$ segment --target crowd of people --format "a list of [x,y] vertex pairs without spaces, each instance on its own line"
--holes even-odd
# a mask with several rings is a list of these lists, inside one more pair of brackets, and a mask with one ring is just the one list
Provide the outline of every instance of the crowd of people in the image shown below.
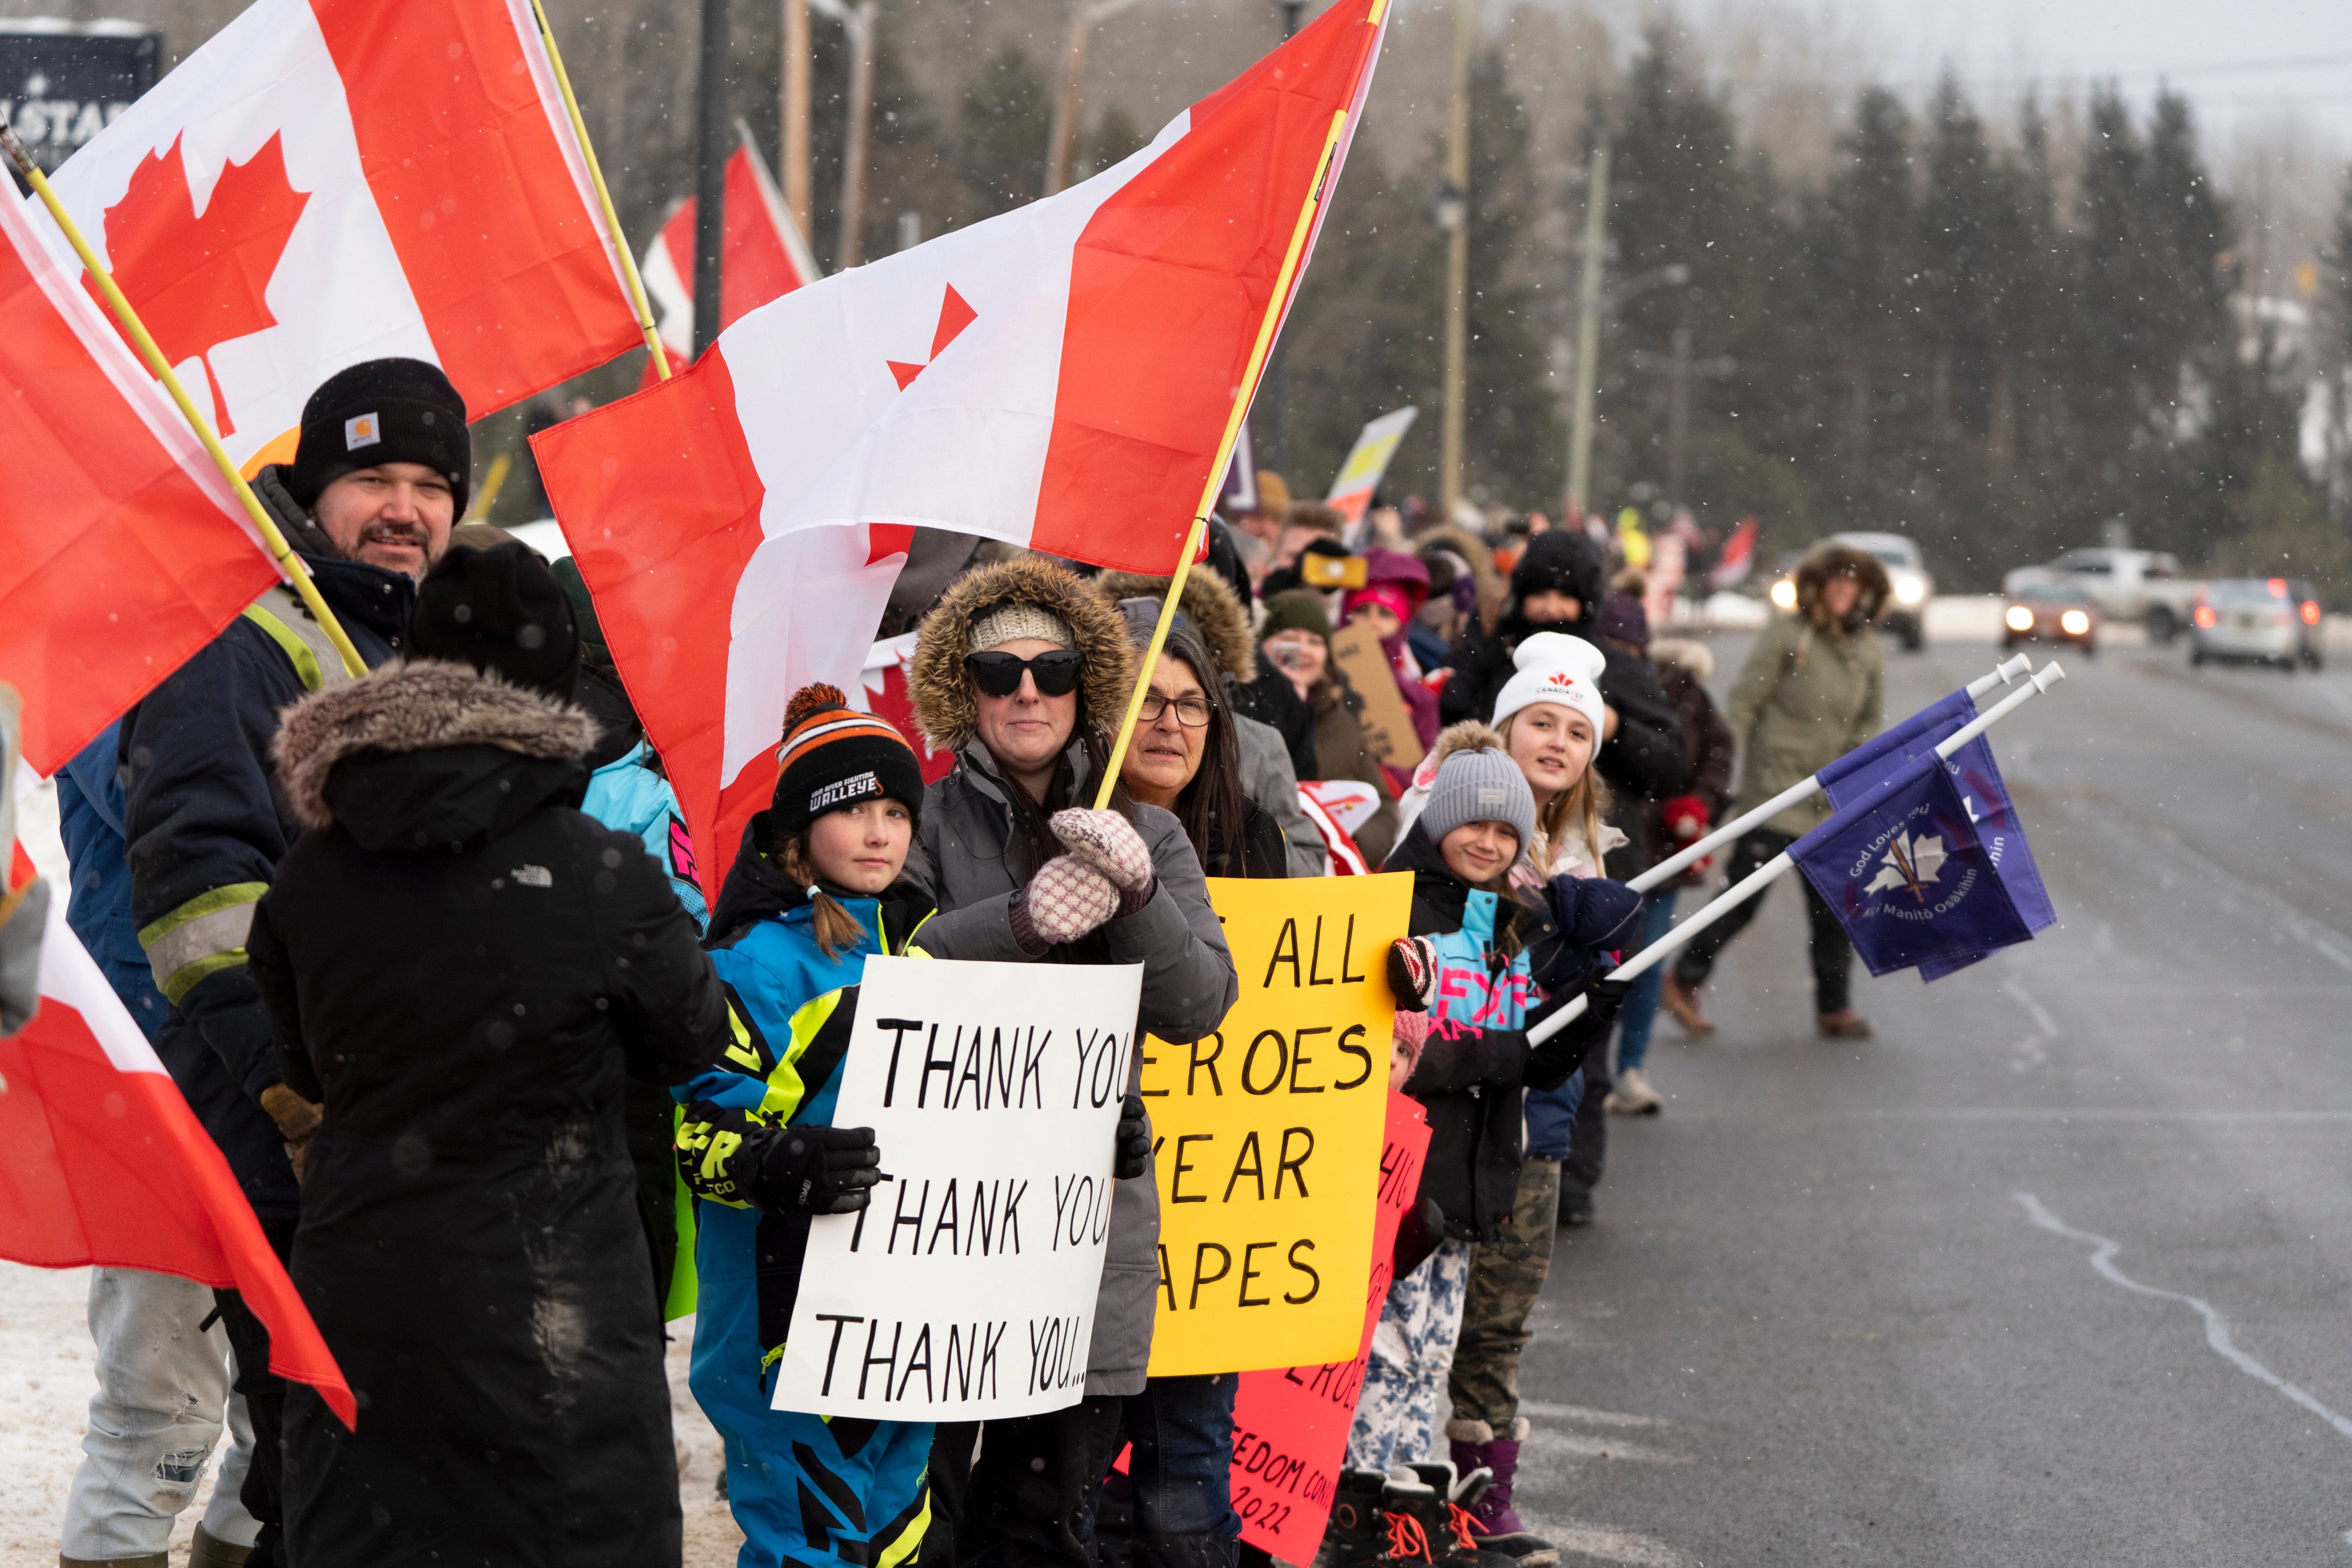
[[[927,783],[910,737],[822,684],[794,693],[777,747],[778,780],[707,907],[677,808],[574,569],[463,517],[472,461],[459,398],[432,366],[383,360],[341,371],[309,400],[295,456],[256,482],[371,670],[355,679],[290,593],[268,594],[59,775],[74,925],[220,1147],[359,1398],[357,1429],[268,1371],[268,1331],[235,1293],[124,1270],[94,1270],[89,1308],[100,1382],[63,1530],[62,1563],[155,1567],[224,1431],[230,1440],[191,1564],[677,1563],[682,1526],[663,1355],[665,1317],[694,1300],[691,1392],[719,1433],[743,1563],[896,1568],[1234,1568],[1245,1552],[1228,1487],[1236,1375],[1151,1376],[1160,1220],[1150,1115],[1131,1080],[1118,1122],[1108,1238],[1081,1400],[1045,1416],[939,1426],[777,1411],[770,1401],[814,1217],[864,1208],[889,1152],[834,1115],[866,954],[1142,967],[1139,1030],[1181,1043],[1216,1029],[1239,991],[1206,878],[1290,878],[1378,868],[1412,877],[1410,931],[1385,956],[1398,1006],[1390,1082],[1422,1105],[1432,1137],[1370,1354],[1323,1560],[1540,1568],[1559,1557],[1512,1501],[1525,1441],[1517,1372],[1559,1228],[1591,1221],[1610,1116],[1660,1113],[1644,1061],[1658,1011],[1703,1035],[1702,991],[1736,919],[1630,986],[1607,972],[1672,925],[1677,885],[1637,894],[1625,881],[1870,735],[1880,722],[1876,561],[1832,549],[1808,558],[1797,613],[1762,636],[1719,713],[1706,645],[1652,637],[1642,590],[1580,527],[1488,536],[1380,507],[1354,524],[1260,474],[1256,507],[1213,524],[1207,561],[1189,574],[1105,809],[1091,808],[1170,584],[962,539],[919,547],[890,614],[919,633],[908,679],[920,737],[953,760]],[[1843,936],[1815,900],[1812,946],[1820,1032],[1855,1039]],[[1776,819],[1737,842],[1730,867],[1762,863],[1810,823]],[[379,439],[352,451],[347,423],[364,411]],[[1537,1040],[1538,1026],[1580,998],[1582,1016]]]

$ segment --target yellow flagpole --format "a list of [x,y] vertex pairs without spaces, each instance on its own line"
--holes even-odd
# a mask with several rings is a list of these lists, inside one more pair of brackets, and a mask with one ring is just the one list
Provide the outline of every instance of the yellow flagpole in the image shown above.
[[294,551],[217,438],[207,417],[197,407],[141,320],[13,130],[0,124],[0,147],[29,183],[96,284],[135,348],[184,415],[259,533],[271,557],[334,646],[350,674],[355,677],[367,674],[367,666],[316,588],[306,564]]
[[531,0],[532,8],[576,141],[580,148],[614,248],[635,315],[659,380],[667,381],[672,374],[666,351],[659,339],[646,291],[589,137],[541,0]]
[[1232,460],[1241,425],[1263,373],[1289,291],[1304,253],[1316,211],[1327,193],[1331,167],[1346,122],[1346,110],[1335,111],[1309,192],[1304,201],[1207,480],[1139,671],[1137,682],[1097,792],[1095,810],[1108,809],[1157,660],[1161,652],[1193,559],[1201,548],[1210,516]]

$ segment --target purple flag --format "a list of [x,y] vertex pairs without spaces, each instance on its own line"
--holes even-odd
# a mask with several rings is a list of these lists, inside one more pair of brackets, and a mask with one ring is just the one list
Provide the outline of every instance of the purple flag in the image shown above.
[[1843,809],[1889,779],[1975,717],[1978,712],[1975,700],[1964,687],[1930,705],[1821,769],[1815,775],[1833,810]]

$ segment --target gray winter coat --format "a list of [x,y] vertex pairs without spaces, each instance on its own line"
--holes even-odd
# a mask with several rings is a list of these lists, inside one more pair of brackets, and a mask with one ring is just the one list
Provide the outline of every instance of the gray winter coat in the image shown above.
[[[1021,862],[1007,790],[986,747],[975,739],[960,747],[952,771],[929,786],[906,872],[936,900],[938,911],[913,940],[934,957],[1005,962],[1037,962],[1015,941],[1007,904],[1034,868]],[[1194,852],[1173,814],[1145,805],[1135,810],[1134,823],[1152,852],[1157,885],[1145,907],[1104,927],[1109,963],[1145,965],[1138,1029],[1174,1043],[1188,1043],[1213,1030],[1238,998],[1238,981]],[[1156,1315],[1159,1209],[1155,1179],[1150,1174],[1118,1185],[1085,1386],[1087,1396],[1132,1395],[1143,1390]],[[1075,799],[1091,799],[1085,750],[1074,745],[1070,755]],[[1129,1092],[1139,1082],[1140,1051],[1130,1071]]]
[[1234,720],[1241,758],[1241,780],[1244,794],[1275,820],[1283,831],[1288,876],[1304,877],[1326,874],[1328,869],[1328,850],[1320,834],[1301,808],[1294,767],[1281,733],[1271,726],[1235,712]]

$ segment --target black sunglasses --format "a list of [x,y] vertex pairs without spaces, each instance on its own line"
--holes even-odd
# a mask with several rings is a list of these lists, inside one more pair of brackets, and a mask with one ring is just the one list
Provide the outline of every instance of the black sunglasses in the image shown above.
[[1082,670],[1083,655],[1069,650],[1051,650],[1026,659],[998,650],[969,653],[965,662],[979,690],[994,697],[1010,697],[1019,690],[1024,671],[1033,676],[1039,694],[1048,696],[1066,695],[1076,688]]

